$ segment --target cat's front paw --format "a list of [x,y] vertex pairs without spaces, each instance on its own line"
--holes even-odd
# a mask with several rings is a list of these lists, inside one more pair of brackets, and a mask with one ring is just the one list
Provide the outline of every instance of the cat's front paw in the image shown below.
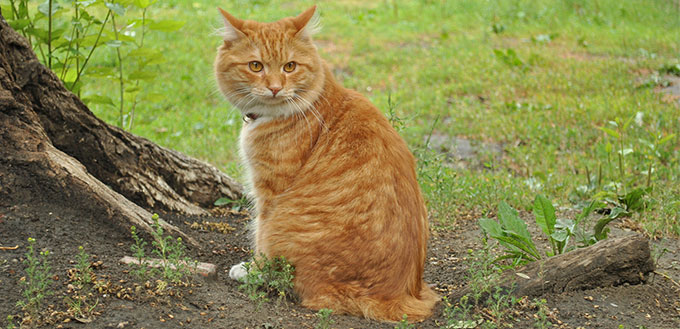
[[247,276],[248,272],[246,267],[245,266],[246,262],[242,262],[238,264],[233,266],[232,266],[229,272],[229,277],[234,280],[241,281]]

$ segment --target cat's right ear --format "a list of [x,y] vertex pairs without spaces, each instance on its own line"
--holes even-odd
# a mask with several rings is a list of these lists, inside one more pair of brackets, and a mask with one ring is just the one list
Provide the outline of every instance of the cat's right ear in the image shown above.
[[241,29],[244,25],[244,21],[235,17],[224,10],[218,7],[218,9],[223,17],[225,27],[221,30],[221,34],[225,42],[231,42],[245,36]]

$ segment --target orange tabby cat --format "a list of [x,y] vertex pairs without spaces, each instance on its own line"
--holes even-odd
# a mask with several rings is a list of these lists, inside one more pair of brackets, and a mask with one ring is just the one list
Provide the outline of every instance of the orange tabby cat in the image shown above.
[[[328,308],[340,313],[348,313],[385,321],[399,321],[405,313],[410,321],[421,320],[430,315],[438,297],[422,279],[429,231],[425,206],[416,178],[414,158],[403,141],[379,110],[360,94],[338,85],[310,38],[317,28],[316,8],[312,7],[298,16],[285,18],[273,23],[261,23],[239,19],[220,9],[225,21],[224,42],[218,49],[215,70],[219,88],[229,101],[243,113],[244,123],[240,137],[240,151],[247,173],[255,208],[254,236],[256,252],[270,257],[283,256],[295,266],[294,288],[304,306],[314,309]],[[229,273],[237,280],[246,274],[239,263]]]

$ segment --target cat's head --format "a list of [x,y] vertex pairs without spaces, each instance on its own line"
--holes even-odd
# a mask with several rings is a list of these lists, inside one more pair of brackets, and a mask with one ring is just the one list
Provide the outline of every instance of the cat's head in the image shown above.
[[263,23],[239,19],[220,9],[225,26],[222,32],[223,44],[219,47],[214,66],[218,86],[227,99],[245,115],[252,118],[265,117],[274,118],[287,116],[307,110],[318,99],[324,84],[324,65],[311,39],[311,35],[318,30],[318,18],[315,5],[296,17],[288,17],[272,23]]

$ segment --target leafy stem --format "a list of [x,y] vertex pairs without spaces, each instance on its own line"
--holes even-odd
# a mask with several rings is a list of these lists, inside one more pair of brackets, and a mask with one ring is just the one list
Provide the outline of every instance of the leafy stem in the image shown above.
[[[118,60],[118,64],[119,93],[119,99],[120,123],[120,127],[124,129],[124,86],[123,67],[123,63],[121,54],[120,49],[120,45],[116,45],[116,52]],[[113,28],[114,36],[116,41],[120,41],[118,31],[115,20],[115,14],[111,17]]]
[[104,22],[103,22],[96,38],[95,42],[83,63],[84,64],[77,69],[77,73],[76,77],[74,81],[71,85],[69,89],[72,90],[79,81],[79,80],[82,75],[84,70],[94,51],[98,44],[104,28],[110,17],[111,17],[112,11],[109,9],[105,18]]

